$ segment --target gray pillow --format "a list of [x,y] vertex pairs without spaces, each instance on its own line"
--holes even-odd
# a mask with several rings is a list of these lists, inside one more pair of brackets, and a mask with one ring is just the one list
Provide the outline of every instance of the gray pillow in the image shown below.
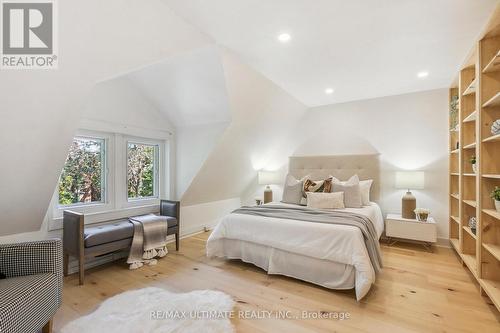
[[344,199],[345,207],[352,208],[362,208],[362,198],[359,183],[355,184],[347,184],[333,183],[332,192],[344,192]]
[[302,189],[303,183],[302,181],[298,181],[297,183],[292,185],[285,183],[284,188],[282,200],[283,203],[299,204],[301,203],[302,195]]

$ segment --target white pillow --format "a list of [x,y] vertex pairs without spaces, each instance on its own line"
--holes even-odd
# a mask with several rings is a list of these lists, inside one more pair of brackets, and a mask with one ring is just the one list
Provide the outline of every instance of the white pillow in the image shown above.
[[373,181],[372,179],[359,181],[359,176],[356,174],[346,181],[341,181],[333,176],[333,183],[339,183],[342,185],[350,185],[359,184],[361,193],[362,203],[363,206],[366,206],[370,204],[370,192]]
[[368,180],[363,180],[359,182],[362,200],[362,204],[365,206],[369,205],[370,203],[370,191],[373,181],[374,180],[370,179]]
[[337,209],[344,208],[344,193],[342,192],[331,193],[317,192],[307,192],[307,207],[311,208],[324,209]]
[[359,184],[359,178],[357,174],[355,174],[346,181],[342,181],[336,178],[337,177],[331,177],[333,178],[332,183],[338,183],[342,185],[352,185]]

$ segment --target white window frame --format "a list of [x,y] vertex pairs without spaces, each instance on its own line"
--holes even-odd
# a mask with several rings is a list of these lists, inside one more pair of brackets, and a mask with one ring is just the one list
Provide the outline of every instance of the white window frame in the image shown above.
[[102,141],[102,152],[103,160],[100,162],[103,164],[101,168],[101,200],[87,203],[83,202],[79,202],[70,204],[59,204],[59,189],[60,177],[58,180],[58,184],[56,190],[57,204],[57,208],[65,210],[68,209],[73,209],[84,206],[88,207],[96,205],[102,205],[107,202],[108,192],[107,184],[108,180],[108,151],[107,147],[109,143],[109,139],[101,137],[100,135],[75,135],[72,140],[72,141],[76,138],[88,139],[89,140]]
[[[147,201],[159,199],[160,195],[161,174],[160,170],[161,164],[160,156],[160,152],[162,149],[162,142],[155,140],[140,138],[128,138],[125,142],[125,175],[126,193],[127,203],[143,203]],[[153,192],[153,196],[145,197],[129,198],[128,193],[128,148],[129,144],[145,145],[154,147],[154,175]]]
[[[59,205],[58,196],[58,190],[59,178],[46,216],[49,231],[57,230],[62,228],[62,218],[64,210],[70,210],[86,214],[85,223],[89,224],[124,218],[130,216],[159,212],[159,198],[168,198],[172,190],[170,181],[172,172],[170,155],[171,137],[167,132],[150,130],[146,131],[141,130],[131,131],[130,127],[126,129],[128,133],[121,132],[122,127],[115,127],[101,131],[87,130],[79,130],[73,137],[87,137],[105,140],[105,180],[103,202],[69,205]],[[155,197],[146,198],[128,198],[127,160],[128,142],[141,144],[156,145],[158,152],[155,160],[157,177]],[[129,135],[130,132],[136,132],[137,136]],[[149,134],[153,138],[144,138]],[[103,132],[108,130],[114,132]]]

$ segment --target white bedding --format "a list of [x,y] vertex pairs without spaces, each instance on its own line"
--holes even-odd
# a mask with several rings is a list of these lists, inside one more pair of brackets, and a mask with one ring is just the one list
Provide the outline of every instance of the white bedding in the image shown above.
[[[307,257],[353,266],[355,273],[355,284],[356,296],[358,300],[364,297],[375,280],[375,273],[366,249],[361,231],[357,228],[352,226],[318,223],[240,214],[229,214],[222,219],[210,236],[207,243],[207,256],[212,257],[234,257],[224,245],[224,240],[237,240],[252,243],[279,250],[283,253],[292,253]],[[384,225],[382,214],[379,206],[373,202],[362,208],[346,208],[345,210],[352,211],[366,216],[373,222],[379,238],[383,231]],[[292,276],[302,276],[297,273],[291,271],[283,273]],[[289,204],[277,203],[272,203],[273,205],[294,206]],[[315,279],[313,275],[308,281],[315,283]]]

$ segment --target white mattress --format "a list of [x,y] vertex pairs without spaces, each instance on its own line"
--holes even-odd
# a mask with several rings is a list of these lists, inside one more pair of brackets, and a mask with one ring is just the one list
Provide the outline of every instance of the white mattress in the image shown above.
[[[337,289],[349,289],[355,287],[358,300],[365,296],[375,279],[375,274],[366,249],[361,231],[357,228],[352,226],[318,223],[238,214],[229,214],[221,220],[212,233],[207,242],[207,255],[221,257],[237,259],[252,263],[266,270],[271,274],[281,274],[294,277],[330,288]],[[384,225],[381,210],[375,202],[370,205],[359,209],[351,208],[345,209],[367,216],[373,223],[379,237],[383,231]],[[294,205],[278,203],[271,203],[286,206]]]

